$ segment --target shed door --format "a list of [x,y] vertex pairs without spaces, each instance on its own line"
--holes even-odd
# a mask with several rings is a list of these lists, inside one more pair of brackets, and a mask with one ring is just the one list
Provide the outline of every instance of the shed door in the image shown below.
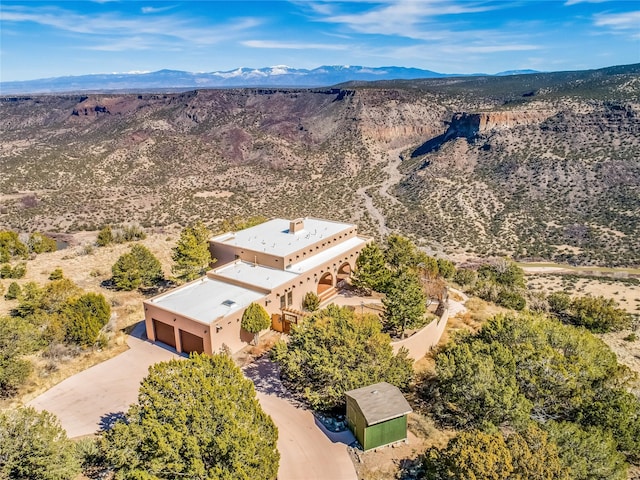
[[198,353],[204,353],[203,338],[194,334],[181,330],[180,331],[180,336],[181,340],[182,352],[187,353],[195,352]]
[[174,331],[174,327],[170,325],[166,324],[155,319],[153,319],[153,323],[155,334],[156,341],[162,342],[175,348],[176,348],[176,344]]

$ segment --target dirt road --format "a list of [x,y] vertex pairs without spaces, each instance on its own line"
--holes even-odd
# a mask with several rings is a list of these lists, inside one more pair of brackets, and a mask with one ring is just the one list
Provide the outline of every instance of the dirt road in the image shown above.
[[389,193],[389,189],[399,183],[402,178],[399,168],[401,161],[400,154],[403,149],[397,149],[387,152],[388,161],[383,170],[386,174],[386,178],[380,183],[362,187],[355,192],[363,198],[365,207],[370,216],[378,223],[380,233],[383,237],[388,235],[391,231],[386,224],[386,219],[384,215],[375,205],[372,198],[366,191],[372,188],[378,186],[377,191],[382,197],[392,204],[398,203],[397,199]]

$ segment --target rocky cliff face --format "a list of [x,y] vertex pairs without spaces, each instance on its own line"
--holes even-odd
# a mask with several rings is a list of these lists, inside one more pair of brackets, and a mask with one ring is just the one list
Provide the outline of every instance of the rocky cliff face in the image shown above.
[[454,114],[445,135],[445,139],[456,138],[461,137],[471,139],[481,134],[485,134],[493,130],[507,129],[515,127],[540,123],[556,113],[556,110],[546,109],[540,110],[523,110],[471,113],[462,112]]

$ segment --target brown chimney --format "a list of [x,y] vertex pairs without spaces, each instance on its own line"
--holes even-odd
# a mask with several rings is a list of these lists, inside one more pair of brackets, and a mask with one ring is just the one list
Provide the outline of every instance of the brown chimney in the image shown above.
[[304,220],[303,218],[299,218],[294,220],[290,221],[290,224],[289,233],[292,234],[298,233],[304,229]]

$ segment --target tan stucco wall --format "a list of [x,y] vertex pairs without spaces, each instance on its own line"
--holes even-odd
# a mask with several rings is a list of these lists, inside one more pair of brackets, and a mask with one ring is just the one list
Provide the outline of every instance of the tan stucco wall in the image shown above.
[[250,263],[256,262],[257,264],[277,269],[284,270],[284,261],[282,257],[271,255],[264,252],[217,243],[212,242],[210,245],[210,250],[212,257],[218,260],[214,265],[218,268],[235,260],[236,257]]
[[210,354],[220,351],[223,345],[227,345],[232,352],[242,349],[253,337],[245,332],[241,332],[240,323],[244,309],[221,319],[209,325],[204,324],[198,321],[161,308],[149,302],[145,302],[145,322],[147,337],[152,341],[156,341],[153,323],[153,318],[174,327],[174,333],[177,351],[182,352],[179,334],[179,330],[183,330],[203,338],[204,352]]
[[357,229],[355,226],[340,232],[332,236],[321,239],[304,248],[292,252],[288,255],[284,257],[269,254],[256,250],[238,247],[217,242],[210,242],[210,250],[213,258],[217,259],[216,266],[219,267],[233,261],[237,257],[248,262],[256,262],[260,265],[262,265],[283,270],[290,265],[309,258],[327,248],[337,245],[346,240],[357,236]]
[[[252,335],[242,330],[240,326],[244,309],[239,310],[208,325],[195,320],[164,309],[149,300],[144,302],[145,310],[145,320],[148,338],[155,342],[155,334],[152,319],[174,326],[177,350],[181,351],[179,328],[204,338],[204,349],[206,353],[214,353],[220,350],[224,343],[233,352],[239,351],[253,339]],[[302,304],[305,294],[310,291],[317,293],[318,283],[325,273],[329,272],[332,276],[332,286],[336,286],[338,269],[345,263],[349,263],[351,270],[355,269],[355,263],[363,245],[355,247],[311,270],[299,275],[293,280],[274,289],[257,302],[265,308],[269,314],[281,314],[280,297],[292,292],[292,302],[287,303],[287,307],[296,310],[302,310]],[[335,244],[328,244],[325,238],[325,249]],[[340,242],[346,238],[344,234]]]

